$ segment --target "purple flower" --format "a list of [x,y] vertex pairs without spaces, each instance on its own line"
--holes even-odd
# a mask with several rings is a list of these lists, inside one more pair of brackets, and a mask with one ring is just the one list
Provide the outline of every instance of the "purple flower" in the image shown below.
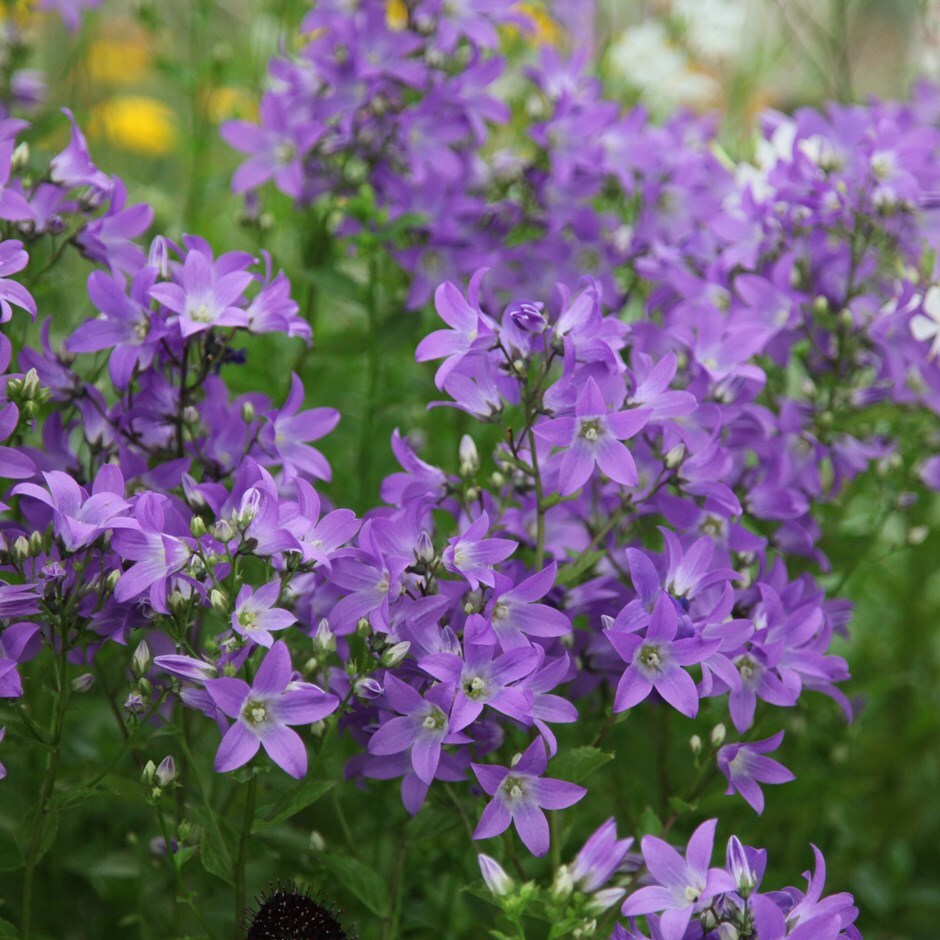
[[8,322],[12,316],[11,303],[25,310],[35,319],[37,311],[35,301],[29,292],[16,281],[10,280],[8,276],[22,270],[29,263],[29,256],[23,248],[22,242],[15,240],[0,241],[0,323]]
[[491,628],[501,648],[505,651],[530,645],[527,636],[554,637],[567,635],[571,630],[570,620],[566,614],[548,605],[533,603],[546,595],[554,583],[558,566],[554,562],[543,570],[514,585],[510,579],[496,573],[493,597],[488,607]]
[[614,629],[604,629],[604,634],[622,659],[629,664],[619,681],[615,696],[614,711],[620,712],[632,707],[645,699],[654,688],[668,702],[683,714],[693,718],[698,710],[699,700],[694,681],[682,667],[702,661],[719,647],[720,639],[706,642],[694,637],[675,640],[678,624],[674,603],[667,595],[661,595],[654,608],[649,627],[644,637]]
[[441,389],[450,373],[471,350],[486,348],[491,344],[495,324],[479,308],[479,284],[488,269],[482,269],[475,272],[469,283],[467,300],[463,297],[458,288],[451,282],[446,282],[438,287],[435,293],[435,307],[438,313],[451,329],[433,332],[419,343],[415,355],[418,362],[444,358],[445,362],[439,367],[435,376],[435,384]]
[[371,755],[395,755],[410,748],[412,766],[417,777],[423,784],[430,785],[437,771],[443,743],[466,743],[469,739],[461,733],[451,730],[448,715],[452,691],[443,685],[434,686],[424,698],[411,686],[387,674],[384,681],[385,700],[400,715],[384,722],[369,740],[368,749]]
[[271,632],[285,629],[296,622],[296,617],[290,611],[272,606],[277,603],[281,590],[281,580],[274,580],[253,591],[250,585],[246,584],[242,586],[237,596],[234,610],[231,619],[233,629],[241,636],[264,647],[271,648],[274,641]]
[[65,149],[53,158],[50,164],[50,174],[53,182],[61,184],[68,189],[83,187],[90,187],[97,192],[99,198],[107,196],[111,191],[113,185],[111,179],[97,168],[91,160],[86,139],[79,128],[72,112],[64,107],[62,111],[67,117],[71,125],[71,136],[69,144]]
[[470,764],[485,792],[493,798],[486,806],[473,835],[475,839],[491,838],[500,834],[513,823],[522,841],[533,855],[543,856],[549,849],[549,828],[543,809],[557,810],[569,807],[580,800],[588,792],[585,788],[569,782],[541,777],[547,766],[546,746],[538,737],[529,746],[512,768],[490,765]]
[[779,747],[784,735],[783,730],[767,739],[749,743],[736,743],[723,746],[717,754],[718,767],[728,780],[727,796],[738,792],[759,815],[764,807],[764,796],[759,784],[779,784],[791,781],[796,778],[785,766],[770,758],[763,756]]
[[587,840],[569,867],[569,873],[575,887],[585,893],[593,893],[603,886],[619,867],[634,841],[632,838],[617,840],[616,821],[611,817],[606,820]]
[[521,685],[513,685],[531,674],[538,664],[538,653],[530,647],[517,649],[493,658],[494,647],[464,643],[464,658],[450,653],[435,653],[422,659],[418,664],[425,672],[456,690],[450,717],[450,726],[456,731],[462,730],[478,718],[486,705],[518,721],[528,723],[531,719],[532,694]]
[[472,590],[476,590],[480,583],[494,588],[495,580],[491,565],[505,560],[516,550],[517,542],[508,539],[492,538],[482,538],[489,529],[489,516],[485,510],[461,535],[448,539],[448,546],[443,552],[441,557],[444,569],[464,575]]
[[215,768],[219,773],[234,770],[251,760],[261,746],[278,766],[295,778],[302,778],[307,772],[307,753],[301,738],[288,725],[308,724],[322,719],[337,709],[339,700],[310,683],[292,681],[291,657],[285,644],[279,640],[270,649],[258,670],[252,686],[236,678],[209,679],[205,683],[206,690],[220,710],[235,720],[223,737],[215,759]]
[[187,338],[199,332],[222,326],[247,327],[248,321],[244,308],[235,305],[252,281],[252,275],[242,267],[250,257],[236,252],[226,253],[215,262],[194,243],[185,258],[179,277],[180,283],[161,282],[151,287],[150,296],[177,315],[182,337]]
[[612,480],[626,486],[634,486],[637,482],[636,465],[630,453],[621,441],[631,438],[646,425],[650,413],[649,409],[637,409],[615,412],[609,412],[600,389],[594,379],[589,377],[578,396],[573,417],[561,417],[542,422],[534,427],[535,434],[556,447],[565,449],[558,476],[559,492],[565,496],[573,494],[587,482],[596,466]]
[[704,909],[716,895],[735,891],[737,886],[732,876],[722,869],[709,868],[717,820],[703,822],[695,831],[689,840],[685,859],[669,844],[653,836],[644,836],[641,847],[645,864],[657,885],[641,888],[627,898],[622,907],[623,916],[633,916],[663,911],[660,928],[663,940],[682,940],[693,912]]
[[90,496],[65,472],[54,470],[43,474],[47,488],[30,483],[21,483],[11,491],[16,495],[25,496],[39,501],[52,509],[54,530],[67,552],[76,551],[90,544],[103,532],[119,523],[130,526],[134,523],[129,519],[117,519],[130,505],[123,499],[124,481],[119,468],[106,464],[98,473]]
[[119,556],[135,563],[121,575],[115,587],[114,598],[120,602],[128,601],[147,591],[151,602],[156,610],[166,613],[167,579],[181,569],[191,557],[191,549],[180,536],[168,533],[167,528],[176,528],[173,512],[166,497],[146,491],[138,500],[134,508],[135,525],[116,530],[112,538],[112,546]]
[[332,476],[329,464],[320,451],[310,446],[308,442],[320,439],[334,429],[341,415],[335,409],[323,407],[300,411],[304,400],[304,390],[302,382],[296,374],[292,374],[291,390],[281,410],[268,413],[268,423],[262,430],[258,440],[266,451],[281,463],[287,476],[292,477],[300,474],[314,478],[329,481]]

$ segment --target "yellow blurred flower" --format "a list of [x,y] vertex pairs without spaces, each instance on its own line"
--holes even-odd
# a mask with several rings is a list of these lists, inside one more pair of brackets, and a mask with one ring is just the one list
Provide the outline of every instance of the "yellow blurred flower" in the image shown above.
[[129,95],[114,97],[101,103],[92,109],[87,127],[90,136],[105,139],[113,145],[133,152],[156,156],[167,154],[175,147],[178,137],[176,116],[172,109],[162,102],[149,97]]
[[212,89],[209,93],[205,105],[206,114],[213,123],[219,123],[231,119],[257,120],[258,110],[258,103],[255,96],[243,88],[232,86],[221,86]]
[[[564,34],[558,23],[554,20],[543,6],[532,2],[516,3],[513,9],[521,13],[531,21],[535,33],[523,35],[534,35],[535,42],[539,44],[557,46],[561,41]],[[513,35],[519,35],[519,30],[511,29]]]
[[386,22],[389,28],[394,31],[401,31],[407,28],[409,19],[409,13],[408,8],[404,0],[387,0],[386,7]]
[[88,73],[93,81],[106,84],[126,85],[139,81],[144,75],[151,62],[151,55],[146,43],[139,37],[129,39],[107,38],[98,39],[91,44],[87,58]]

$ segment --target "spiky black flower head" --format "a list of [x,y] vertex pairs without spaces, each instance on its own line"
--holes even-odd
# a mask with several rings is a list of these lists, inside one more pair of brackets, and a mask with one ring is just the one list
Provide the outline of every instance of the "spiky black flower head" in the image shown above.
[[318,902],[306,890],[302,891],[293,886],[285,886],[277,884],[257,899],[258,910],[248,914],[247,940],[349,940],[333,909]]

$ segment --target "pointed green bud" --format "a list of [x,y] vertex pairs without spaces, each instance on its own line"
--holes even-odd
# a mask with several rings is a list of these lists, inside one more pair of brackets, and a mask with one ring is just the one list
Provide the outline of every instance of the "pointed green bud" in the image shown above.
[[388,668],[393,668],[399,665],[406,657],[410,649],[411,645],[409,641],[402,641],[395,644],[383,652],[380,662],[383,667]]
[[70,685],[73,692],[80,694],[84,693],[90,690],[95,681],[94,675],[90,673],[85,673],[72,679]]
[[141,640],[134,652],[132,656],[131,666],[131,670],[134,676],[138,678],[142,677],[149,669],[152,661],[151,652],[146,640]]
[[207,530],[206,524],[202,517],[198,515],[194,515],[190,520],[189,527],[191,534],[197,539],[206,534]]
[[141,780],[147,787],[152,786],[156,770],[156,766],[153,760],[148,760],[141,774]]
[[227,613],[229,608],[229,601],[224,591],[214,588],[210,593],[210,604],[215,611],[223,615]]
[[718,723],[712,730],[710,734],[710,740],[713,747],[720,747],[724,742],[726,738],[726,726],[722,723]]

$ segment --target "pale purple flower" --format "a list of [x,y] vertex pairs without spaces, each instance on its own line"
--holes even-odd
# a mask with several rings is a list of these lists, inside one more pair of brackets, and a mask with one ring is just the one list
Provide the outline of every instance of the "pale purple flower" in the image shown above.
[[338,699],[310,683],[293,681],[290,655],[285,644],[278,640],[269,650],[257,672],[252,686],[237,678],[223,678],[207,680],[204,687],[220,710],[236,721],[224,735],[215,758],[215,769],[219,772],[231,771],[248,763],[262,746],[270,758],[287,773],[296,778],[302,778],[307,772],[307,753],[301,737],[287,726],[317,722],[330,714],[340,705]]
[[615,818],[610,817],[589,837],[569,867],[569,873],[576,888],[585,893],[593,893],[602,887],[617,870],[633,843],[633,838],[617,839]]
[[477,858],[484,881],[494,897],[501,897],[506,895],[512,890],[513,880],[496,860],[482,853],[478,853]]
[[447,570],[461,574],[468,582],[473,591],[482,583],[490,587],[495,586],[495,577],[491,566],[505,560],[515,551],[517,544],[514,540],[483,537],[489,529],[489,516],[484,510],[477,519],[461,535],[448,539],[448,545],[441,555],[443,567]]
[[385,700],[400,715],[385,721],[369,739],[368,750],[371,755],[394,755],[410,749],[412,767],[419,780],[428,786],[433,781],[440,761],[442,745],[446,743],[466,743],[469,739],[464,735],[451,729],[448,714],[452,693],[445,685],[435,685],[424,698],[412,687],[387,673],[384,680]]
[[271,648],[274,641],[272,631],[283,630],[296,622],[296,617],[288,610],[276,607],[281,590],[281,581],[276,579],[253,591],[250,585],[244,584],[239,591],[231,619],[233,629],[241,636],[264,647]]
[[764,797],[760,784],[779,784],[795,780],[794,774],[777,761],[763,755],[777,749],[785,733],[781,731],[771,737],[760,741],[735,743],[721,747],[717,755],[718,767],[728,780],[727,796],[738,792],[759,815],[764,807]]
[[89,187],[96,192],[99,198],[106,196],[112,189],[112,180],[95,166],[91,160],[86,138],[79,128],[71,110],[63,107],[62,112],[66,115],[71,125],[71,135],[69,145],[50,161],[50,175],[53,182],[61,184],[68,189],[83,187]]
[[604,629],[604,634],[622,659],[629,664],[618,684],[614,705],[614,712],[620,712],[632,707],[645,699],[654,688],[663,698],[684,715],[694,717],[698,710],[699,700],[695,683],[683,667],[702,661],[719,647],[721,640],[703,641],[695,637],[675,640],[678,624],[674,603],[667,595],[661,595],[655,606],[645,637],[613,629]]
[[0,323],[8,322],[12,316],[11,303],[25,310],[35,319],[37,310],[35,301],[30,293],[19,283],[9,279],[9,275],[19,272],[29,263],[29,257],[19,240],[7,240],[0,243]]
[[302,474],[317,479],[329,481],[331,477],[330,465],[320,451],[308,444],[323,437],[335,428],[340,418],[339,412],[332,408],[321,407],[300,411],[304,400],[304,390],[302,382],[296,374],[292,374],[291,390],[282,408],[268,413],[268,420],[259,437],[260,444],[277,461],[281,463],[287,476],[292,477]]
[[494,325],[491,319],[482,312],[479,305],[479,285],[487,269],[480,269],[471,277],[466,300],[453,283],[447,282],[440,285],[435,292],[435,307],[439,315],[452,329],[435,331],[423,339],[417,347],[415,356],[418,362],[444,358],[445,362],[439,367],[435,376],[437,388],[442,389],[449,374],[471,350],[486,348],[492,343]]
[[476,720],[487,706],[524,724],[532,720],[531,708],[532,695],[521,681],[530,675],[537,666],[538,654],[532,647],[521,648],[493,657],[494,646],[480,645],[465,642],[463,658],[453,653],[436,653],[421,659],[418,665],[428,674],[456,690],[450,715],[450,727],[458,732]]
[[101,534],[118,524],[132,526],[131,519],[118,519],[130,506],[123,497],[124,481],[120,470],[112,465],[105,465],[97,474],[90,497],[69,474],[56,470],[43,473],[46,488],[30,483],[20,483],[12,490],[13,494],[35,499],[52,509],[54,532],[68,552],[76,551],[90,544]]
[[585,788],[570,782],[542,777],[547,767],[547,758],[544,743],[537,737],[512,767],[476,764],[470,764],[483,790],[492,798],[485,808],[473,835],[475,839],[491,838],[500,834],[513,824],[523,842],[533,855],[543,856],[549,849],[549,825],[542,809],[558,810],[569,807],[580,800],[588,792]]
[[571,622],[565,613],[545,604],[534,603],[548,593],[555,581],[557,566],[553,561],[549,566],[514,585],[510,579],[500,574],[496,573],[493,596],[488,606],[490,626],[501,648],[505,651],[531,645],[527,637],[559,637],[571,632]]
[[184,339],[215,327],[247,327],[248,321],[244,308],[236,305],[253,279],[251,274],[242,267],[246,258],[245,254],[233,252],[223,255],[215,262],[195,246],[187,252],[179,277],[179,283],[159,282],[150,289],[150,295],[177,316],[179,326]]
[[669,844],[653,836],[644,836],[641,845],[644,861],[650,873],[658,884],[641,888],[627,897],[621,909],[625,917],[664,911],[659,926],[663,940],[682,940],[694,910],[702,910],[719,894],[736,891],[736,884],[732,876],[721,868],[709,868],[717,820],[713,819],[700,824],[689,840],[685,859]]
[[632,437],[646,425],[650,414],[650,410],[640,408],[615,412],[609,412],[598,384],[590,376],[578,396],[573,417],[559,417],[542,422],[534,427],[534,433],[556,447],[564,449],[558,478],[559,492],[564,496],[573,494],[587,482],[596,466],[612,480],[625,486],[634,486],[637,482],[636,464],[629,451],[621,442]]

